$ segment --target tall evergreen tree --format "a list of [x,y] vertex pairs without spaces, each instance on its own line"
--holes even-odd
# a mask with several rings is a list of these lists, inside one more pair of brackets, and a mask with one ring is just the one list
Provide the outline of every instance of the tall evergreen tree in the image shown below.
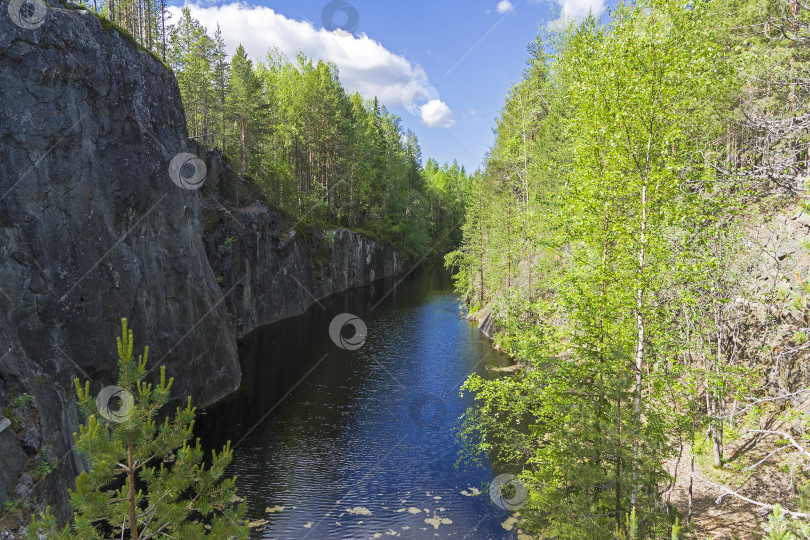
[[213,44],[211,68],[212,76],[211,85],[214,93],[216,106],[216,129],[219,130],[219,138],[212,137],[212,142],[219,142],[220,148],[224,151],[225,145],[227,116],[226,111],[228,88],[228,84],[230,76],[230,66],[227,60],[227,55],[225,49],[225,44],[220,27],[217,24],[217,28],[213,38]]
[[232,58],[230,67],[229,92],[227,96],[227,106],[229,123],[235,134],[236,146],[240,160],[240,172],[244,173],[248,171],[249,157],[256,144],[253,138],[256,132],[255,124],[258,100],[260,91],[260,83],[253,70],[252,61],[248,59],[244,47],[240,44]]

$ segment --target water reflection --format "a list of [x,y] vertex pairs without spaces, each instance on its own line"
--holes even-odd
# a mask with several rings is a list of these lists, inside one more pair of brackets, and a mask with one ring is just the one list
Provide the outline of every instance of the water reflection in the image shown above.
[[[487,483],[497,474],[486,468],[456,468],[459,449],[454,430],[469,401],[458,396],[458,388],[472,370],[483,372],[486,365],[505,365],[505,359],[491,349],[474,326],[465,320],[446,272],[434,268],[410,277],[390,292],[395,282],[389,279],[321,301],[304,315],[258,329],[239,346],[244,373],[241,390],[200,418],[197,431],[209,447],[219,447],[228,439],[237,444],[231,471],[238,476],[239,493],[247,498],[250,520],[267,520],[267,525],[256,533],[256,538],[371,538],[398,537],[511,538],[501,525],[509,515],[493,505],[486,494]],[[329,336],[330,321],[342,312],[357,315],[368,327],[364,344],[355,350],[340,348]]]

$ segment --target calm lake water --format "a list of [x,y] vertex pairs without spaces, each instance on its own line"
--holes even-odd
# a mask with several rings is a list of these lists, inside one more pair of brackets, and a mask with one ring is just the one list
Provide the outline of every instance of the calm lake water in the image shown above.
[[[472,401],[459,397],[459,387],[470,372],[487,373],[486,366],[505,366],[507,360],[492,348],[465,315],[446,272],[436,268],[419,271],[395,287],[396,280],[385,280],[320,301],[304,315],[258,329],[239,345],[244,374],[240,390],[224,402],[203,412],[196,430],[208,447],[220,447],[227,439],[237,446],[230,473],[238,476],[239,495],[247,498],[249,519],[268,522],[254,533],[256,538],[470,538],[513,538],[501,525],[509,514],[492,504],[486,486],[499,472],[486,467],[456,467],[460,446],[455,435],[460,416]],[[330,321],[342,312],[358,316],[368,328],[364,344],[356,350],[343,350],[330,339]],[[353,342],[350,324],[342,333],[346,343]]]

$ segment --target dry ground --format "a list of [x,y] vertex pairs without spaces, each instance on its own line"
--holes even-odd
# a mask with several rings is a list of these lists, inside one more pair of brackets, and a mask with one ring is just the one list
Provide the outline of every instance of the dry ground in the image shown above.
[[[751,433],[743,429],[737,439],[727,445],[725,452],[727,462],[722,470],[714,469],[709,451],[696,457],[695,472],[715,484],[723,485],[744,496],[757,501],[773,504],[778,502],[788,509],[796,509],[794,501],[797,494],[791,483],[790,468],[799,454],[792,448],[780,452],[752,470],[747,469],[781,446],[778,436]],[[765,534],[763,525],[767,523],[768,510],[743,501],[719,488],[695,478],[693,486],[692,524],[690,537],[700,539],[758,539]],[[690,448],[686,446],[678,468],[677,481],[669,496],[669,500],[686,517],[688,509],[688,490],[690,474]],[[789,432],[789,426],[778,420],[776,416],[760,420],[759,426],[753,428]],[[676,460],[667,463],[670,474],[674,471]],[[795,470],[797,476],[800,471],[801,463],[797,463]]]

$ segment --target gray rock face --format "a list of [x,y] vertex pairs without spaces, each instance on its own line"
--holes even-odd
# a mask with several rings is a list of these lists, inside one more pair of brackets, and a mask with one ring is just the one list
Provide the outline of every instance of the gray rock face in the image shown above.
[[10,426],[10,422],[0,414],[0,454],[3,462],[0,468],[0,508],[4,505],[8,499],[13,496],[13,489],[17,482],[17,477],[24,469],[27,459],[25,452],[21,449],[14,432]]
[[[60,460],[55,472],[31,483],[22,494],[53,506],[57,515],[68,516],[67,489],[84,463],[72,450],[72,434],[81,420],[74,402],[73,377],[90,380],[94,392],[117,381],[115,339],[124,316],[135,331],[136,351],[150,345],[149,366],[167,365],[167,374],[174,377],[173,396],[191,395],[196,406],[209,405],[238,388],[241,376],[235,338],[255,327],[302,311],[314,301],[294,283],[296,279],[317,297],[395,273],[400,266],[391,247],[347,231],[308,232],[281,227],[278,214],[253,201],[241,209],[228,208],[242,181],[219,159],[187,138],[184,115],[175,77],[162,65],[116,32],[103,30],[97,18],[85,11],[48,7],[42,26],[24,30],[7,17],[5,5],[0,14],[0,335],[0,407],[22,398],[19,425],[0,432],[0,499],[13,495],[24,473],[26,451],[37,455],[43,449]],[[209,160],[209,174],[203,190],[186,190],[173,183],[167,170],[171,159],[180,152],[195,152]],[[226,250],[218,247],[232,236]],[[31,455],[27,467],[39,458]]]
[[391,245],[345,229],[314,230],[291,223],[276,211],[257,201],[238,209],[233,208],[224,193],[232,194],[236,192],[231,182],[238,179],[214,152],[201,153],[209,165],[209,170],[224,171],[211,183],[218,186],[219,192],[208,196],[204,204],[204,239],[207,256],[225,297],[225,304],[234,326],[237,337],[242,337],[256,327],[302,313],[317,301],[336,292],[372,283],[376,279],[393,276],[404,270],[404,262]]
[[493,340],[498,330],[495,318],[492,313],[492,308],[491,303],[485,306],[474,315],[467,316],[469,320],[475,320],[478,324],[478,328],[488,339]]
[[[746,298],[738,298],[738,302],[745,304],[750,315],[740,339],[740,345],[744,358],[751,363],[765,365],[771,396],[781,396],[795,392],[810,385],[810,316],[807,293],[802,284],[807,281],[810,268],[810,219],[797,202],[780,203],[780,208],[749,228],[744,243],[747,253],[743,261],[745,273],[742,280],[749,292]],[[798,394],[793,404],[808,400],[808,394]]]
[[139,347],[150,344],[150,365],[166,364],[178,395],[190,394],[200,406],[215,401],[238,387],[240,375],[235,339],[222,302],[222,295],[205,258],[199,220],[202,194],[177,187],[168,176],[168,163],[174,155],[189,147],[177,84],[170,71],[115,32],[104,31],[97,18],[85,11],[49,8],[43,26],[30,30],[18,27],[6,16],[0,17],[0,78],[3,98],[0,102],[0,347],[0,376],[8,386],[10,399],[25,392],[32,393],[40,424],[19,434],[23,447],[30,452],[48,443],[69,463],[56,486],[40,484],[33,489],[46,488],[43,498],[70,485],[79,463],[70,456],[71,437],[78,420],[71,387],[71,378],[89,379],[95,392],[117,380],[115,340],[121,317],[129,317]]

